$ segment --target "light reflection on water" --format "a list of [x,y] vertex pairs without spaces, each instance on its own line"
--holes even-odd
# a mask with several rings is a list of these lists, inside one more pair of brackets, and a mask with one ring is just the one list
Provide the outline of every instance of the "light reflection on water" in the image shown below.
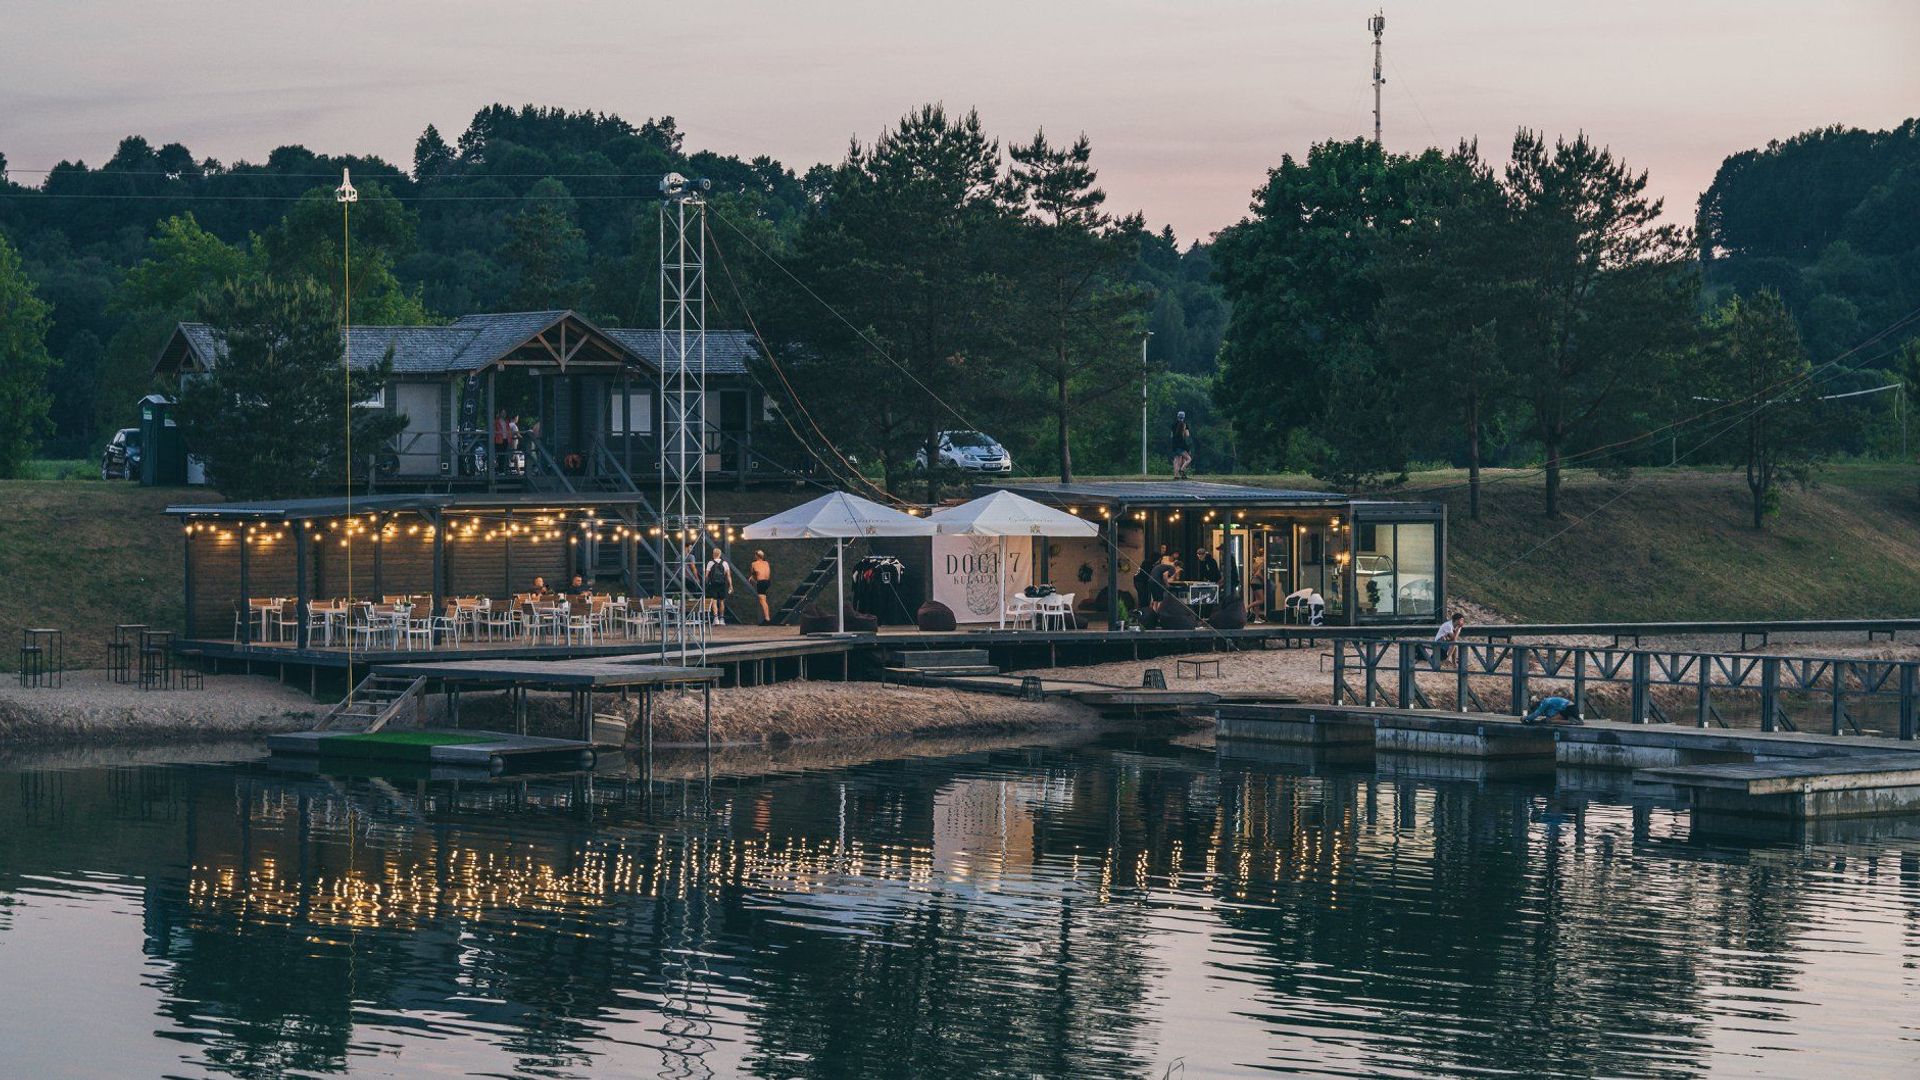
[[1847,826],[1835,834],[1735,841],[1696,836],[1686,813],[1616,795],[1579,795],[1584,778],[1454,779],[1414,761],[1308,766],[1259,755],[1107,743],[851,764],[778,775],[467,782],[318,778],[240,763],[0,771],[0,1072],[9,1075],[1116,1076],[1295,1074],[1430,1076],[1886,1076],[1920,1074],[1920,832],[1894,821]]

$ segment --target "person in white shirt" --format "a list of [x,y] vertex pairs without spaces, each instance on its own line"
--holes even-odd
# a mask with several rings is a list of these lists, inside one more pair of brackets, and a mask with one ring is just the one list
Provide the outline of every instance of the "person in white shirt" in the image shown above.
[[1455,610],[1438,628],[1432,640],[1434,644],[1430,650],[1430,659],[1435,670],[1439,668],[1449,652],[1448,645],[1458,641],[1467,624],[1467,620],[1461,611]]

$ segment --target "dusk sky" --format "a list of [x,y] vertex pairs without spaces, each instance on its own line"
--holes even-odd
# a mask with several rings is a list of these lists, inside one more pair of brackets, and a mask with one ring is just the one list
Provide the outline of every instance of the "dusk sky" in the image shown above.
[[[321,152],[372,152],[407,166],[414,139],[429,121],[452,140],[478,108],[495,101],[677,117],[693,148],[774,156],[796,170],[841,156],[850,136],[866,141],[921,101],[976,108],[1003,142],[1028,136],[1040,125],[1059,138],[1086,131],[1115,211],[1138,209],[1191,240],[1239,219],[1266,168],[1322,139],[1371,132],[1369,3],[1126,0],[917,4],[872,2],[653,4],[596,0],[507,3],[496,0],[244,0],[11,0],[0,45],[0,144],[19,183],[64,158],[99,163],[126,133],[185,143],[198,157],[262,160],[275,145],[298,142]],[[1920,111],[1920,4],[1909,0],[1611,0],[1599,4],[1523,0],[1387,4],[1386,144],[1403,151],[1474,135],[1498,158],[1519,124],[1558,134],[1582,129],[1652,174],[1653,187],[1685,218],[1724,155],[1823,124],[1886,128]]]

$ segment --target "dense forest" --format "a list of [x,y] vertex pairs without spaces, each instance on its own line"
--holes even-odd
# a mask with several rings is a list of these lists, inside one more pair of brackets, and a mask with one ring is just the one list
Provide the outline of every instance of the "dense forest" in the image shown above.
[[670,170],[712,180],[712,325],[760,330],[792,376],[781,394],[876,480],[898,487],[915,451],[939,428],[986,427],[1012,447],[1025,472],[1125,473],[1137,470],[1141,339],[1147,339],[1156,444],[1176,408],[1193,419],[1201,472],[1303,470],[1355,488],[1395,480],[1426,464],[1540,467],[1551,514],[1561,470],[1694,462],[1744,467],[1759,511],[1827,456],[1900,453],[1899,392],[1845,394],[1920,380],[1920,121],[1882,132],[1825,128],[1727,158],[1692,219],[1646,196],[1646,175],[1590,142],[1521,131],[1496,159],[1472,144],[1402,156],[1361,141],[1323,143],[1281,161],[1255,190],[1247,217],[1201,243],[1105,205],[1094,146],[1047,132],[1001,140],[974,115],[923,106],[834,162],[805,169],[691,150],[674,120],[496,105],[480,111],[452,142],[428,126],[407,165],[281,146],[257,164],[196,158],[188,148],[129,136],[105,163],[64,162],[41,176],[0,170],[0,404],[14,420],[0,446],[0,468],[29,454],[84,456],[130,418],[158,344],[175,321],[204,314],[214,291],[238,280],[305,282],[329,290],[342,274],[335,186],[347,168],[362,195],[353,216],[353,318],[361,323],[432,322],[481,311],[574,307],[609,325],[650,326],[657,317],[656,182]]

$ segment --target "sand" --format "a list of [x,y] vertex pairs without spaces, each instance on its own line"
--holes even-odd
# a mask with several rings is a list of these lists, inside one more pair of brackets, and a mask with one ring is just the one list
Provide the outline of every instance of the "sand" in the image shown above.
[[135,685],[114,683],[106,670],[67,671],[61,688],[21,688],[11,676],[0,680],[0,747],[36,742],[78,745],[92,743],[223,739],[307,728],[326,710],[304,694],[264,676],[208,675],[204,690],[141,690]]

